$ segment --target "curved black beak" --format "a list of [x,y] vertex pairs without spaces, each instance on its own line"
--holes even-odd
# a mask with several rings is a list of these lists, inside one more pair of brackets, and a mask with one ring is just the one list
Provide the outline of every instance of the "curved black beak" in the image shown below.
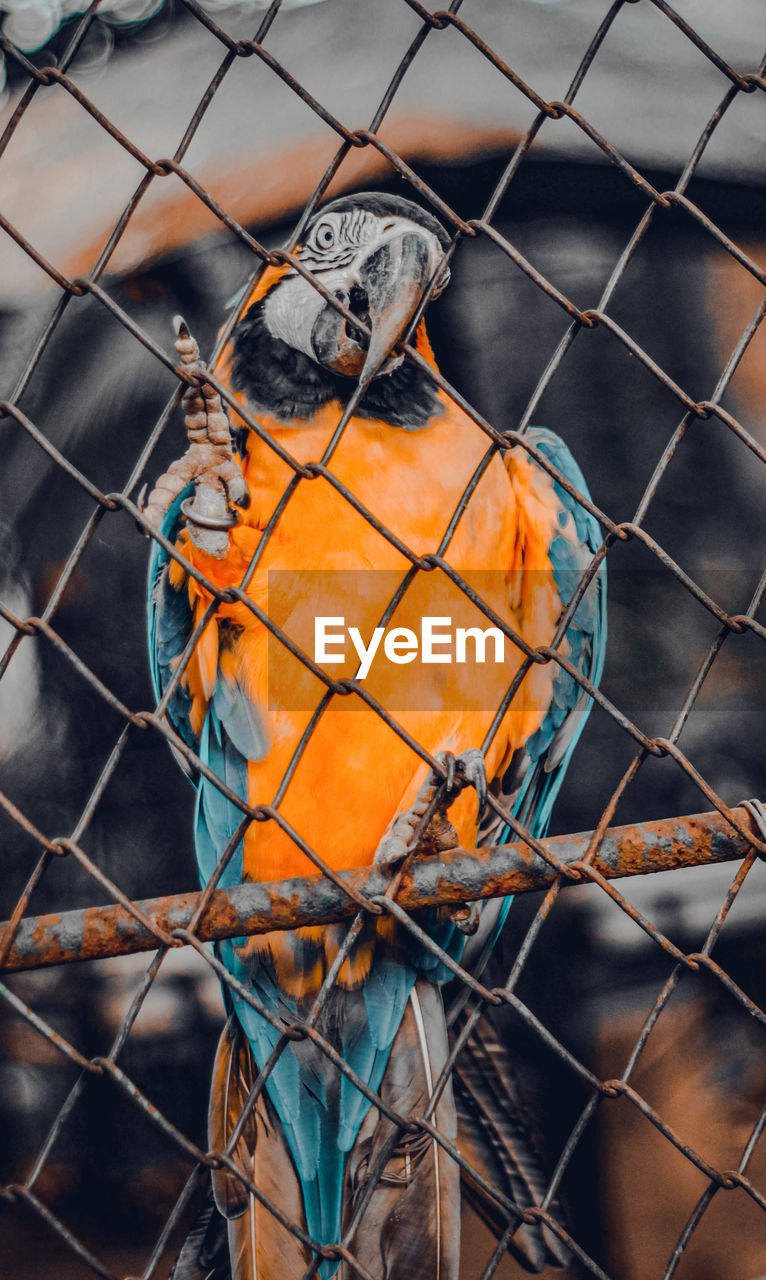
[[399,232],[375,246],[354,270],[349,289],[337,289],[336,294],[370,330],[370,339],[348,322],[330,303],[319,314],[312,330],[312,345],[319,363],[340,373],[359,377],[361,385],[369,383],[381,369],[394,347],[405,331],[438,264],[441,251],[434,238],[413,230]]

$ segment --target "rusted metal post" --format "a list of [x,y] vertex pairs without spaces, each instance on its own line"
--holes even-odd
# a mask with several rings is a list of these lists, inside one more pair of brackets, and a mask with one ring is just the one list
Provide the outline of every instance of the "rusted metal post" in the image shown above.
[[[406,911],[543,889],[553,881],[556,870],[520,843],[417,858],[403,880],[396,900]],[[248,883],[214,891],[196,932],[200,940],[206,941],[335,922],[354,915],[359,907],[323,874],[278,882]],[[749,843],[716,811],[613,828],[607,832],[593,867],[608,879],[742,859]],[[120,904],[23,919],[3,971],[31,969],[55,964],[155,950],[157,937]],[[200,901],[200,892],[189,892],[135,903],[156,928],[168,934],[189,924]],[[341,873],[341,879],[369,899],[385,892],[389,880],[380,870],[366,866]],[[550,838],[542,842],[551,856],[566,864],[577,862],[586,850],[591,832]],[[746,809],[733,811],[742,828],[751,823]],[[0,947],[7,926],[0,926]]]

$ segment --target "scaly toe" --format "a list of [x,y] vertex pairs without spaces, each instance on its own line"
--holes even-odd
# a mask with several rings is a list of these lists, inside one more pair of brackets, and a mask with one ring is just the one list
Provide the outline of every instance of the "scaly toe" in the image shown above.
[[457,760],[457,767],[464,780],[463,785],[472,785],[476,791],[478,804],[478,816],[481,817],[487,801],[488,790],[487,785],[485,760],[481,751],[472,748],[461,753]]
[[459,931],[466,936],[473,936],[477,931],[480,921],[480,902],[457,904],[446,908],[447,914]]
[[380,842],[374,856],[373,865],[380,869],[384,875],[392,875],[402,864],[408,855],[409,851],[409,845],[396,830],[396,824],[393,829],[385,835]]
[[445,770],[445,775],[444,779],[436,777],[434,779],[437,783],[445,787],[447,795],[451,794],[455,788],[456,774],[456,760],[454,754],[450,751],[445,750],[437,754],[436,759],[441,763]]

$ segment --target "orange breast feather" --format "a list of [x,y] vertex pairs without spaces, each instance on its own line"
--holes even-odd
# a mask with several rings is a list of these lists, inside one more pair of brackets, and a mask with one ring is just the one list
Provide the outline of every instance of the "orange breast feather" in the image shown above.
[[[356,625],[366,643],[412,563],[322,477],[300,481],[280,517],[246,591],[311,657],[316,612]],[[391,821],[411,802],[428,769],[425,764],[377,713],[354,696],[333,696],[311,733],[279,808],[287,822],[335,869],[368,864]],[[557,508],[550,479],[516,450],[506,465],[499,455],[491,461],[459,522],[444,556],[501,618],[531,645],[551,642],[559,606],[546,550],[555,534]],[[377,421],[352,417],[329,466],[333,474],[394,534],[418,556],[437,551],[459,498],[488,445],[487,437],[441,392],[445,414],[420,431],[407,432]],[[217,663],[241,684],[264,720],[271,748],[265,758],[249,764],[249,801],[271,804],[305,730],[326,691],[324,684],[282,645],[244,604],[221,605],[201,641],[187,675],[197,729],[203,720]],[[505,664],[452,663],[430,667],[423,685],[423,666],[374,662],[364,686],[429,753],[480,746],[524,654],[507,642]],[[294,472],[251,432],[245,466],[251,503],[232,534],[230,555],[218,561],[197,550],[182,534],[183,552],[220,587],[240,582],[259,543],[261,533]],[[491,623],[441,571],[419,572],[387,624],[419,630],[422,616],[450,617],[454,627],[489,627]],[[487,754],[488,778],[538,728],[551,700],[551,665],[530,669]],[[244,864],[247,878],[270,880],[313,873],[311,861],[274,822],[252,824],[245,839]],[[331,402],[309,420],[288,424],[258,416],[272,437],[300,462],[319,460],[339,421],[342,406]],[[463,845],[475,843],[476,795],[467,790],[450,813]],[[346,663],[324,667],[332,679],[354,675],[358,660],[349,645]],[[193,578],[187,589],[197,618],[210,601]],[[218,376],[229,373],[225,358]]]

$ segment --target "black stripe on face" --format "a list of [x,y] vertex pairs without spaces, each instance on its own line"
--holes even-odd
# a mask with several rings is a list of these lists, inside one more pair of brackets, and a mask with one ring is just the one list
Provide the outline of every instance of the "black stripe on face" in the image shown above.
[[350,265],[359,247],[374,240],[378,221],[374,215],[364,210],[354,210],[331,214],[325,217],[319,216],[301,252],[301,260],[310,270],[327,271],[344,268]]
[[305,246],[300,255],[301,262],[305,264],[308,268],[317,272],[334,270],[349,266],[355,257],[357,247],[342,247],[331,250],[321,250],[311,246]]
[[389,219],[393,217],[405,218],[431,231],[445,250],[449,247],[450,237],[441,223],[424,207],[400,196],[376,192],[359,192],[335,199],[314,215],[312,228],[328,215],[355,212],[369,213],[379,219]]

